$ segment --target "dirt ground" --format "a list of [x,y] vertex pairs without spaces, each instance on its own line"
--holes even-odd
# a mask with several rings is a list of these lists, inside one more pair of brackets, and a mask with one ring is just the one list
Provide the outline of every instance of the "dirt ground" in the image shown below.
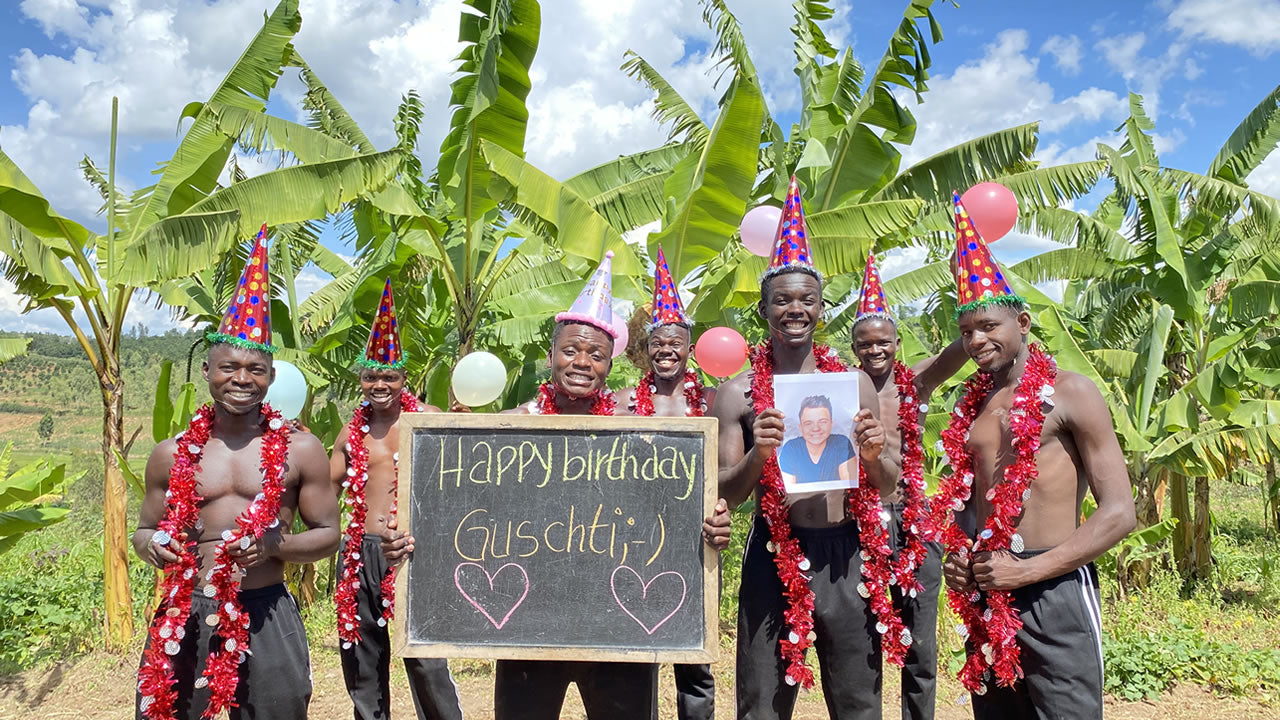
[[[26,718],[92,720],[123,720],[131,717],[137,658],[96,653],[55,667],[0,679],[0,720]],[[1217,697],[1197,686],[1180,686],[1154,702],[1125,703],[1108,698],[1105,716],[1112,720],[1280,720],[1280,709],[1248,700]],[[323,720],[351,718],[351,707],[344,690],[337,652],[329,649],[313,649],[314,692],[310,717]],[[493,719],[492,664],[481,661],[460,661],[454,665],[467,719],[489,720]],[[969,720],[972,712],[957,683],[947,676],[939,685],[937,720]],[[732,718],[732,659],[723,658],[715,667],[719,684],[717,718]],[[820,691],[802,693],[795,714],[796,720],[821,719],[828,717]],[[410,719],[414,716],[403,673],[393,671],[393,713],[396,718]],[[660,718],[675,718],[674,689],[671,672],[664,667],[662,677]],[[886,720],[898,718],[898,680],[887,676],[883,694]],[[570,691],[561,715],[563,719],[582,720],[585,716],[575,690]]]

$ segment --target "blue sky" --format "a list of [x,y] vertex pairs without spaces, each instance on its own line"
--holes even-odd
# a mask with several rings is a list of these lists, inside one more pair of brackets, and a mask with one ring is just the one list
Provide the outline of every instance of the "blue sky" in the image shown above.
[[[1057,3],[968,0],[958,8],[942,1],[934,6],[946,40],[933,48],[931,91],[914,111],[921,125],[916,142],[905,152],[908,163],[980,134],[1036,119],[1042,122],[1039,160],[1052,163],[1089,159],[1127,114],[1127,91],[1144,94],[1165,164],[1202,171],[1239,120],[1280,81],[1280,0],[1177,0]],[[0,4],[0,144],[61,211],[100,230],[96,195],[80,178],[77,163],[86,152],[105,169],[111,94],[122,102],[121,183],[131,189],[148,183],[150,169],[169,156],[177,140],[176,119],[183,104],[207,97],[276,0],[13,0]],[[649,94],[617,71],[625,50],[633,49],[651,61],[709,119],[718,96],[706,71],[712,63],[698,4],[689,0],[543,0],[542,39],[534,70],[528,150],[531,161],[560,178],[620,154],[655,146],[666,134],[649,118]],[[295,45],[380,146],[391,143],[391,117],[401,94],[412,88],[421,94],[428,109],[422,153],[430,164],[447,123],[447,86],[455,52],[458,0],[302,0],[303,27]],[[798,111],[798,87],[791,71],[790,3],[779,0],[728,0],[742,22],[774,115],[787,127]],[[827,32],[836,46],[851,45],[864,66],[876,64],[906,2],[838,0]],[[0,329],[60,330],[59,319],[40,313],[20,315],[21,301],[0,284]],[[1000,259],[1017,260],[1050,247],[1038,238],[1012,235],[995,246]],[[272,103],[272,112],[295,118],[301,84],[286,75]],[[1280,161],[1272,157],[1250,180],[1257,189],[1280,195]],[[129,319],[161,329],[169,324],[164,314],[139,303]],[[885,275],[899,273],[918,259],[906,254],[889,261]],[[311,269],[300,285],[304,293],[322,285],[326,277]]]

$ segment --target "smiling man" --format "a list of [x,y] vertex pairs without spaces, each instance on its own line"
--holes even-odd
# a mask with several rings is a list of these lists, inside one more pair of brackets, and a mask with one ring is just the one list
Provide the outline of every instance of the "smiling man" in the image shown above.
[[888,311],[874,255],[869,253],[852,334],[852,345],[861,367],[874,383],[886,434],[884,453],[891,463],[892,478],[882,488],[883,509],[889,513],[893,571],[898,579],[890,588],[893,603],[913,641],[904,653],[901,677],[901,708],[903,720],[932,720],[935,711],[937,664],[936,626],[941,575],[941,546],[927,538],[921,423],[932,392],[961,368],[967,359],[959,339],[951,343],[939,354],[920,361],[909,368],[896,357],[902,345],[895,319]]
[[[391,285],[387,279],[360,366],[359,379],[364,399],[335,441],[330,466],[333,491],[344,499],[349,515],[335,600],[343,676],[354,707],[355,720],[385,720],[390,717],[389,669],[391,653],[389,627],[393,614],[395,567],[413,551],[414,538],[397,530],[396,508],[399,420],[403,412],[440,412],[439,408],[421,403],[406,387],[405,356],[402,348]],[[444,659],[403,658],[418,720],[461,720],[460,696]]]
[[[323,445],[309,433],[292,431],[282,416],[263,402],[274,376],[268,307],[270,287],[264,225],[258,236],[234,298],[210,344],[203,370],[213,402],[199,409],[185,432],[156,446],[146,465],[146,490],[132,544],[139,558],[165,571],[160,603],[151,626],[139,673],[136,716],[153,720],[194,719],[229,712],[230,718],[305,719],[312,689],[307,641],[297,604],[284,585],[284,563],[309,563],[332,555],[339,543],[337,504],[329,489]],[[295,513],[308,529],[291,534]]]
[[[636,387],[622,391],[623,407],[637,416],[676,417],[703,417],[714,403],[715,389],[703,387],[698,373],[688,368],[692,323],[685,313],[678,289],[670,273],[663,251],[659,245],[655,268],[655,280],[652,305],[652,320],[646,329],[645,354],[636,366],[649,368]],[[715,720],[715,681],[709,664],[674,664],[673,671],[677,692],[677,713],[679,720]],[[717,512],[727,512],[727,506],[721,499]]]
[[[1093,560],[1120,541],[1135,525],[1134,506],[1124,460],[1105,400],[1092,382],[1080,375],[1061,370],[1041,348],[1027,343],[1032,320],[1022,299],[1014,294],[956,195],[958,322],[964,349],[980,370],[970,380],[942,439],[954,474],[944,479],[933,502],[948,555],[943,568],[952,603],[963,620],[968,656],[959,678],[972,693],[975,719],[1101,719],[1103,685],[1099,594]],[[1081,501],[1092,490],[1098,509],[1080,524]]]
[[[651,720],[657,717],[657,665],[653,663],[568,661],[498,660],[495,685],[495,720],[554,720],[559,717],[569,683],[576,683],[589,720]],[[619,411],[614,393],[605,384],[612,366],[613,344],[618,334],[612,324],[610,250],[569,311],[557,314],[548,357],[551,379],[539,387],[537,398],[508,412],[520,414],[613,416]],[[722,504],[713,516],[703,520],[702,539],[720,551],[728,544],[731,518]]]
[[885,434],[877,418],[879,409],[871,380],[859,370],[860,410],[855,411],[855,434],[865,483],[871,483],[870,509],[854,503],[854,493],[820,493],[797,499],[786,497],[777,456],[784,432],[783,414],[774,407],[772,375],[848,371],[830,348],[813,344],[813,335],[824,308],[821,277],[811,263],[798,183],[792,178],[775,242],[772,261],[762,280],[758,311],[768,324],[769,338],[751,352],[751,369],[721,386],[713,412],[719,421],[720,493],[734,507],[754,495],[758,512],[747,542],[742,568],[737,651],[737,714],[739,718],[791,718],[799,686],[811,687],[814,674],[805,661],[808,647],[815,646],[821,665],[824,694],[831,718],[880,718],[880,676],[876,620],[859,591],[861,570],[859,526],[850,510],[879,512],[877,489],[888,474],[880,459]]

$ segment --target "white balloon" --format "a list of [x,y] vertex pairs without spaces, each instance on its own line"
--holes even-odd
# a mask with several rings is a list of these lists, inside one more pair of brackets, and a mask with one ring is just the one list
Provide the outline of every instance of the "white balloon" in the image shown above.
[[269,387],[266,396],[266,401],[286,418],[295,419],[300,415],[306,399],[307,387],[305,376],[297,367],[286,361],[277,360],[272,363],[275,370],[275,379]]
[[480,351],[469,354],[460,360],[454,368],[451,384],[454,395],[458,402],[469,407],[481,406],[492,402],[500,396],[506,385],[507,372],[500,359],[491,353]]

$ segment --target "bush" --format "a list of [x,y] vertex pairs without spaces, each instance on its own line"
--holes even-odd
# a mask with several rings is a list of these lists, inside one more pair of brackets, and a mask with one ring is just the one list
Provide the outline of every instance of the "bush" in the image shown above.
[[1104,651],[1106,659],[1105,691],[1126,700],[1151,699],[1170,689],[1175,682],[1194,682],[1226,694],[1264,699],[1274,698],[1280,686],[1280,649],[1243,649],[1236,645],[1211,639],[1208,635],[1176,618],[1171,618],[1170,627],[1161,631],[1120,632],[1117,636],[1109,632],[1104,635]]

